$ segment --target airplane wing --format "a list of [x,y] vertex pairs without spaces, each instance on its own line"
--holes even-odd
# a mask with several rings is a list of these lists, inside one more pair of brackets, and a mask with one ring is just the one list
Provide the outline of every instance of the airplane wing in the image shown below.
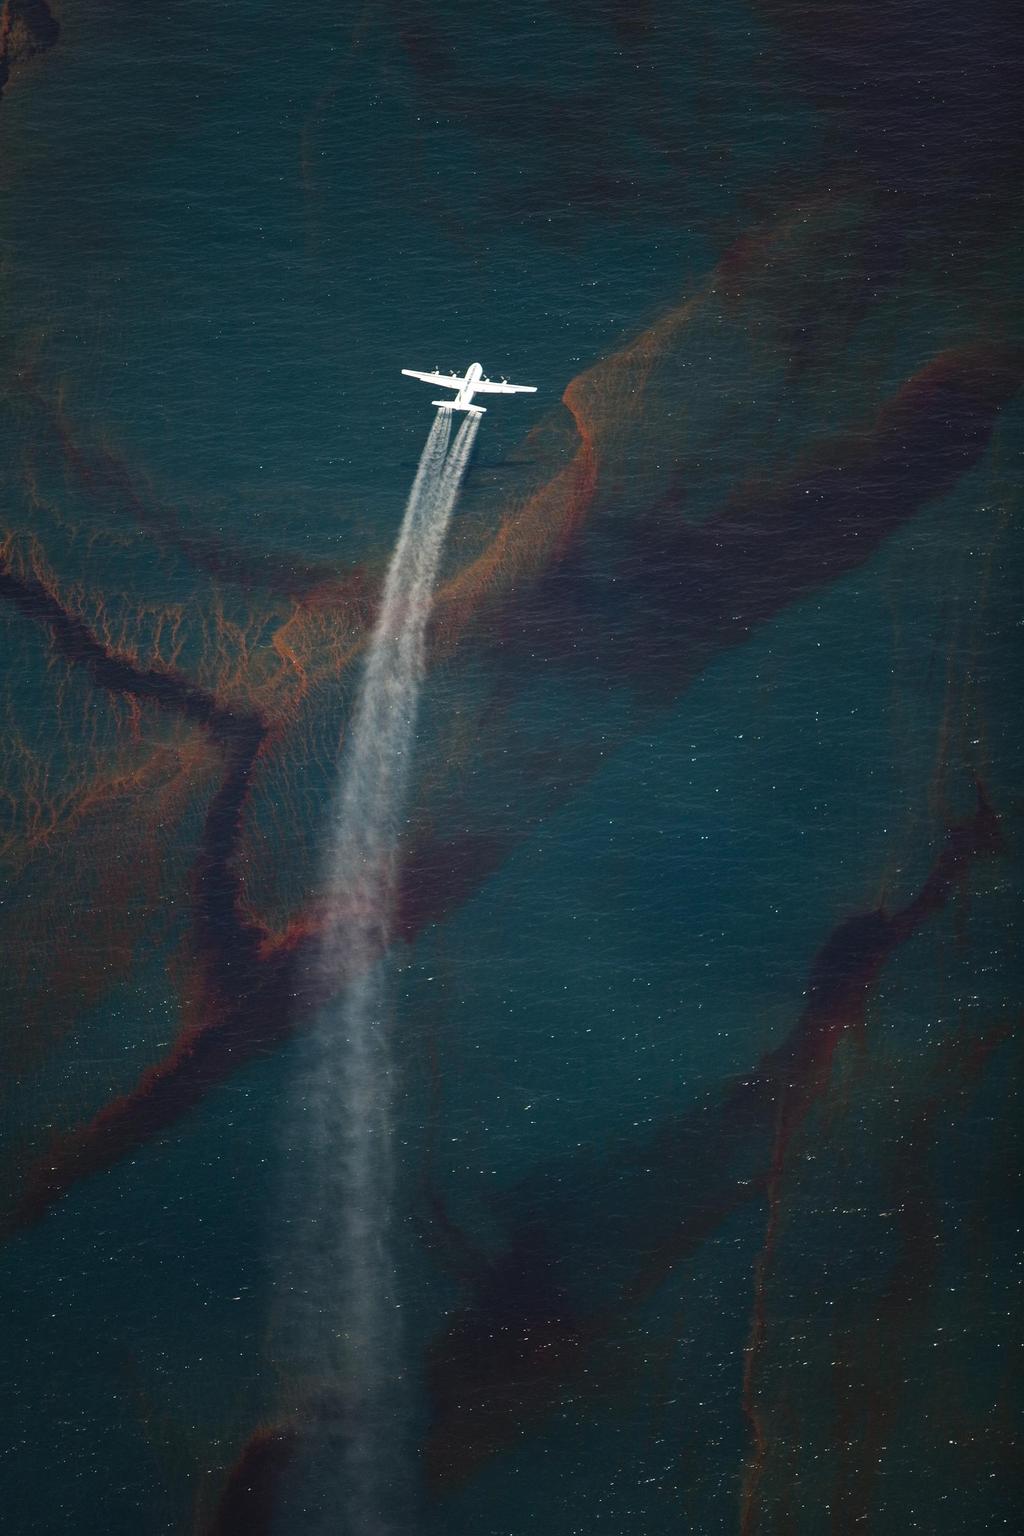
[[402,374],[426,382],[443,387],[460,388],[464,381],[464,376],[450,375],[443,375],[438,373],[424,372],[407,369],[401,369]]
[[524,386],[481,379],[474,387],[474,393],[483,392],[509,393],[524,392],[536,392],[536,386]]

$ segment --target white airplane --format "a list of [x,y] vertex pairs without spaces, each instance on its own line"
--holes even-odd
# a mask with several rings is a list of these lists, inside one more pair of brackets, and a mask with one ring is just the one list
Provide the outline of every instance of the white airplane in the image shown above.
[[478,415],[484,413],[485,408],[471,403],[473,395],[480,392],[509,393],[526,392],[536,392],[536,387],[510,384],[506,381],[494,382],[484,378],[480,363],[473,363],[462,377],[454,374],[443,375],[438,372],[420,372],[408,369],[401,369],[402,374],[442,387],[455,389],[457,393],[453,400],[434,400],[433,404]]

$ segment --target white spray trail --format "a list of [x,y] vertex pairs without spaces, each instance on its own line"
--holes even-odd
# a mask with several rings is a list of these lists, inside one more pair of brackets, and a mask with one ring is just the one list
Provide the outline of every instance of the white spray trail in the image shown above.
[[386,960],[398,885],[399,843],[425,658],[425,631],[444,539],[480,420],[468,414],[449,450],[452,412],[439,410],[422,454],[387,577],[346,742],[327,855],[327,917],[317,965],[316,989],[339,1000],[321,1009],[313,1029],[297,1107],[308,1184],[295,1261],[296,1340],[320,1403],[300,1472],[287,1536],[387,1536],[404,1530],[404,1409],[402,1336],[390,1231],[394,1189],[394,1065],[389,1023],[390,1001]]

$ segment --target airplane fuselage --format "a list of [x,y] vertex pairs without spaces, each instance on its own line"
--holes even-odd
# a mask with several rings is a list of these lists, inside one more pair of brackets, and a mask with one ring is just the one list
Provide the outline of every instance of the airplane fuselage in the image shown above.
[[454,409],[463,409],[469,407],[476,388],[482,376],[482,366],[478,363],[474,363],[468,368],[458,394],[452,405]]

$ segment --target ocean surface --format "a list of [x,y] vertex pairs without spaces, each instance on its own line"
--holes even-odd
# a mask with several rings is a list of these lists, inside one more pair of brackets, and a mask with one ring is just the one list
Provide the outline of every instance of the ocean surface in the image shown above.
[[[860,1536],[980,1536],[1015,1524],[1020,1394],[1019,1201],[1021,720],[1019,25],[1009,4],[639,0],[270,4],[268,0],[4,0],[0,8],[0,803],[3,1140],[0,1152],[0,1512],[11,1536]],[[338,897],[326,863],[374,622],[437,393],[399,370],[462,371],[475,361],[538,392],[488,401],[442,555],[416,707],[375,1007],[388,1051],[367,1079],[367,1222],[344,1225],[358,1193],[351,1158],[338,1173],[335,1214],[349,1237],[312,1281],[299,1231],[329,1186],[303,1087],[331,992],[319,960]],[[356,1278],[401,1318],[374,1356],[374,1435],[362,1436]],[[314,1096],[344,1139],[353,1106],[324,1065]],[[324,1352],[295,1296],[310,1292]]]

